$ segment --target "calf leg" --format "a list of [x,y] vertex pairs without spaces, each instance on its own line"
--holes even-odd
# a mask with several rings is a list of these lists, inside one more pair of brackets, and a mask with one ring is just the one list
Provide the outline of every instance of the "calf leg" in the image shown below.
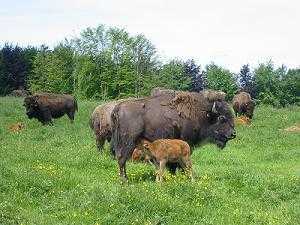
[[194,175],[192,167],[192,163],[190,159],[189,158],[186,162],[187,168],[187,172],[192,181],[194,181]]
[[156,177],[156,181],[158,182],[162,182],[163,180],[163,176],[166,164],[166,160],[161,160],[159,163],[159,169]]

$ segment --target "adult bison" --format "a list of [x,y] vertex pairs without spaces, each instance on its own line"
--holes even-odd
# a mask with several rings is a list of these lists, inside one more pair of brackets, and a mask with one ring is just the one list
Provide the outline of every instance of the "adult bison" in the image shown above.
[[121,179],[127,179],[126,170],[125,168],[127,159],[131,156],[133,150],[142,138],[152,141],[163,138],[180,139],[187,141],[191,144],[196,144],[206,139],[215,143],[221,148],[224,148],[228,140],[233,139],[235,135],[233,116],[228,104],[222,100],[209,100],[201,93],[180,92],[173,95],[162,95],[124,102],[117,105],[112,113],[112,129],[113,133],[112,138],[113,142],[113,146],[119,166]]
[[234,96],[232,102],[234,111],[235,111],[236,116],[240,115],[244,115],[251,119],[252,119],[253,115],[254,107],[255,109],[255,104],[253,100],[251,98],[250,94],[246,92],[240,92]]
[[133,99],[135,98],[130,98],[126,99],[121,99],[116,101],[112,101],[98,106],[96,107],[91,115],[90,120],[90,127],[93,131],[95,135],[96,139],[96,144],[99,151],[101,152],[103,148],[103,146],[106,140],[110,143],[111,137],[111,126],[112,128],[111,121],[111,114],[116,105],[127,100]]
[[39,120],[43,124],[52,124],[52,118],[57,118],[62,117],[65,113],[73,123],[75,113],[78,109],[77,102],[73,96],[69,95],[62,94],[42,93],[38,93],[33,95],[27,96],[24,100],[24,105],[26,109],[26,113],[29,119],[35,118]]

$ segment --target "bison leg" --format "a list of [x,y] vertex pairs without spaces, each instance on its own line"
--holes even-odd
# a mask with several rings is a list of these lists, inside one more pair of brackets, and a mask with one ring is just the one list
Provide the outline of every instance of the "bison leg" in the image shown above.
[[68,116],[72,124],[74,121],[75,110],[71,110],[67,112],[67,116]]
[[53,125],[51,113],[49,109],[48,108],[43,110],[42,111],[42,121],[43,125],[44,125],[48,124]]
[[105,141],[105,139],[96,135],[96,144],[99,151],[100,152],[104,151],[103,150],[103,148]]
[[126,156],[118,155],[118,160],[119,170],[119,174],[121,178],[123,181],[127,181],[128,180],[126,172],[126,160],[127,160]]

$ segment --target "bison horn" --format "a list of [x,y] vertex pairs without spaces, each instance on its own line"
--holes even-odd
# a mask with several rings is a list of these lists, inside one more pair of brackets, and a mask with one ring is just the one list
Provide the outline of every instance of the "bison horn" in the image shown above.
[[212,111],[213,113],[217,113],[216,106],[216,102],[214,102],[212,107]]

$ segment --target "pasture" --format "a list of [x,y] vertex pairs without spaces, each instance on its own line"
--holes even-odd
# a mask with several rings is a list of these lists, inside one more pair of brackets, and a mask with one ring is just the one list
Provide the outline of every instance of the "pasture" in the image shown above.
[[[1,97],[0,105],[0,224],[150,224],[279,224],[300,224],[300,133],[282,130],[300,122],[300,107],[293,107],[277,109],[267,106],[259,106],[254,113],[252,125],[236,126],[237,138],[229,142],[224,150],[220,150],[215,146],[210,144],[195,148],[192,157],[193,167],[197,176],[193,183],[180,173],[176,176],[166,175],[166,181],[161,184],[155,183],[154,167],[132,162],[127,164],[129,184],[121,184],[118,175],[117,163],[110,157],[108,147],[102,156],[97,151],[93,134],[88,125],[90,113],[98,103],[89,101],[78,101],[79,111],[75,117],[75,123],[71,124],[66,116],[62,118],[54,120],[54,126],[43,126],[36,120],[27,119],[21,98]],[[18,122],[24,123],[24,127],[19,132],[9,131],[9,126]]]

